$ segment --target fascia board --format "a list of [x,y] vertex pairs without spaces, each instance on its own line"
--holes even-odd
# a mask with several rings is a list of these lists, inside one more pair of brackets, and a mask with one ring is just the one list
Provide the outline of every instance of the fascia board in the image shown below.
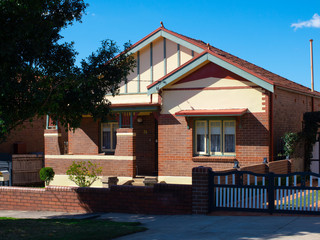
[[155,40],[161,36],[163,35],[161,33],[162,31],[163,30],[159,31],[154,34],[141,43],[136,46],[129,51],[128,52],[127,54],[131,54],[136,52],[148,45]]
[[161,36],[179,44],[196,52],[199,53],[203,52],[203,49],[191,43],[173,35],[162,30],[160,30],[151,36],[147,38],[147,39],[130,50],[127,54],[131,54],[136,52],[140,50]]
[[198,53],[200,53],[204,51],[204,49],[197,46],[189,42],[182,39],[171,34],[164,31],[161,31],[161,35],[165,38],[166,38],[181,45],[194,51]]
[[208,56],[208,60],[230,71],[246,79],[269,91],[273,93],[274,91],[274,86],[271,84],[249,73],[227,62],[217,57],[210,54]]
[[174,81],[181,76],[190,71],[204,62],[208,60],[208,54],[204,54],[204,55],[200,57],[191,63],[178,70],[178,71],[172,74],[165,79],[164,79],[151,87],[152,88],[148,89],[148,95],[155,93],[157,93],[160,89]]

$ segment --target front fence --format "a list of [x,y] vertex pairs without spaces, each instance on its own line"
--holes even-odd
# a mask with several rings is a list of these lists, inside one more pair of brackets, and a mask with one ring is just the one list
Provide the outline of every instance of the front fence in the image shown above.
[[211,211],[220,210],[256,211],[265,212],[299,213],[320,214],[319,206],[320,196],[320,175],[315,173],[307,172],[299,172],[287,174],[276,174],[272,173],[264,174],[258,174],[247,171],[234,171],[225,173],[210,172],[210,184],[209,199]]

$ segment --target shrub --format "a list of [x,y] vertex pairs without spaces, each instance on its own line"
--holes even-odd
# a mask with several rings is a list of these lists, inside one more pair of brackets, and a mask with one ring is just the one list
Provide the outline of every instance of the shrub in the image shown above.
[[47,184],[48,186],[53,179],[55,175],[55,173],[51,167],[45,167],[41,169],[39,173],[40,179],[45,182],[46,186]]
[[68,169],[66,173],[69,175],[69,179],[74,182],[74,183],[80,187],[89,187],[98,179],[98,175],[102,173],[102,168],[93,163],[89,161],[83,161],[77,162],[73,161],[73,163]]
[[285,155],[289,157],[292,156],[295,150],[295,148],[299,140],[299,135],[297,133],[289,132],[287,133],[285,133],[285,134],[282,138],[284,142],[284,151]]

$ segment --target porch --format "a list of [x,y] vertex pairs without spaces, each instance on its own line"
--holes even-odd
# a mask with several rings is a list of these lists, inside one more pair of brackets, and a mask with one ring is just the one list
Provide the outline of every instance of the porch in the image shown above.
[[[157,176],[157,132],[158,128],[157,123],[157,117],[158,105],[150,106],[137,106],[133,107],[117,106],[113,107],[112,112],[105,120],[94,121],[92,117],[84,114],[80,128],[73,131],[66,131],[58,127],[59,124],[52,123],[48,116],[46,131],[44,132],[45,144],[45,166],[52,167],[56,174],[55,180],[52,184],[67,185],[72,185],[72,182],[67,183],[68,179],[66,172],[69,166],[75,161],[90,161],[102,167],[102,177],[117,176],[119,179],[119,184],[122,184],[137,176]],[[96,183],[96,186],[101,186],[103,183]]]

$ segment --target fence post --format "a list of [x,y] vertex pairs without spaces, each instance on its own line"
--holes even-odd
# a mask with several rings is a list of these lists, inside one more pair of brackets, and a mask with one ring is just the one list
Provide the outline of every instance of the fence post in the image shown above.
[[272,214],[274,210],[274,174],[273,172],[269,172],[268,175],[268,189],[267,187],[268,191],[268,204],[269,202],[268,207],[269,213]]
[[208,190],[209,197],[208,202],[209,206],[208,207],[208,212],[210,212],[214,210],[214,206],[215,206],[213,203],[215,196],[214,197],[215,193],[215,190],[213,186],[214,186],[214,173],[213,171],[209,171],[208,186],[209,189]]
[[210,181],[210,177],[212,170],[212,169],[208,167],[203,167],[199,166],[201,167],[196,167],[192,169],[192,213],[195,214],[206,214],[209,212],[210,208],[210,198],[213,196],[209,197],[210,191],[209,183]]

